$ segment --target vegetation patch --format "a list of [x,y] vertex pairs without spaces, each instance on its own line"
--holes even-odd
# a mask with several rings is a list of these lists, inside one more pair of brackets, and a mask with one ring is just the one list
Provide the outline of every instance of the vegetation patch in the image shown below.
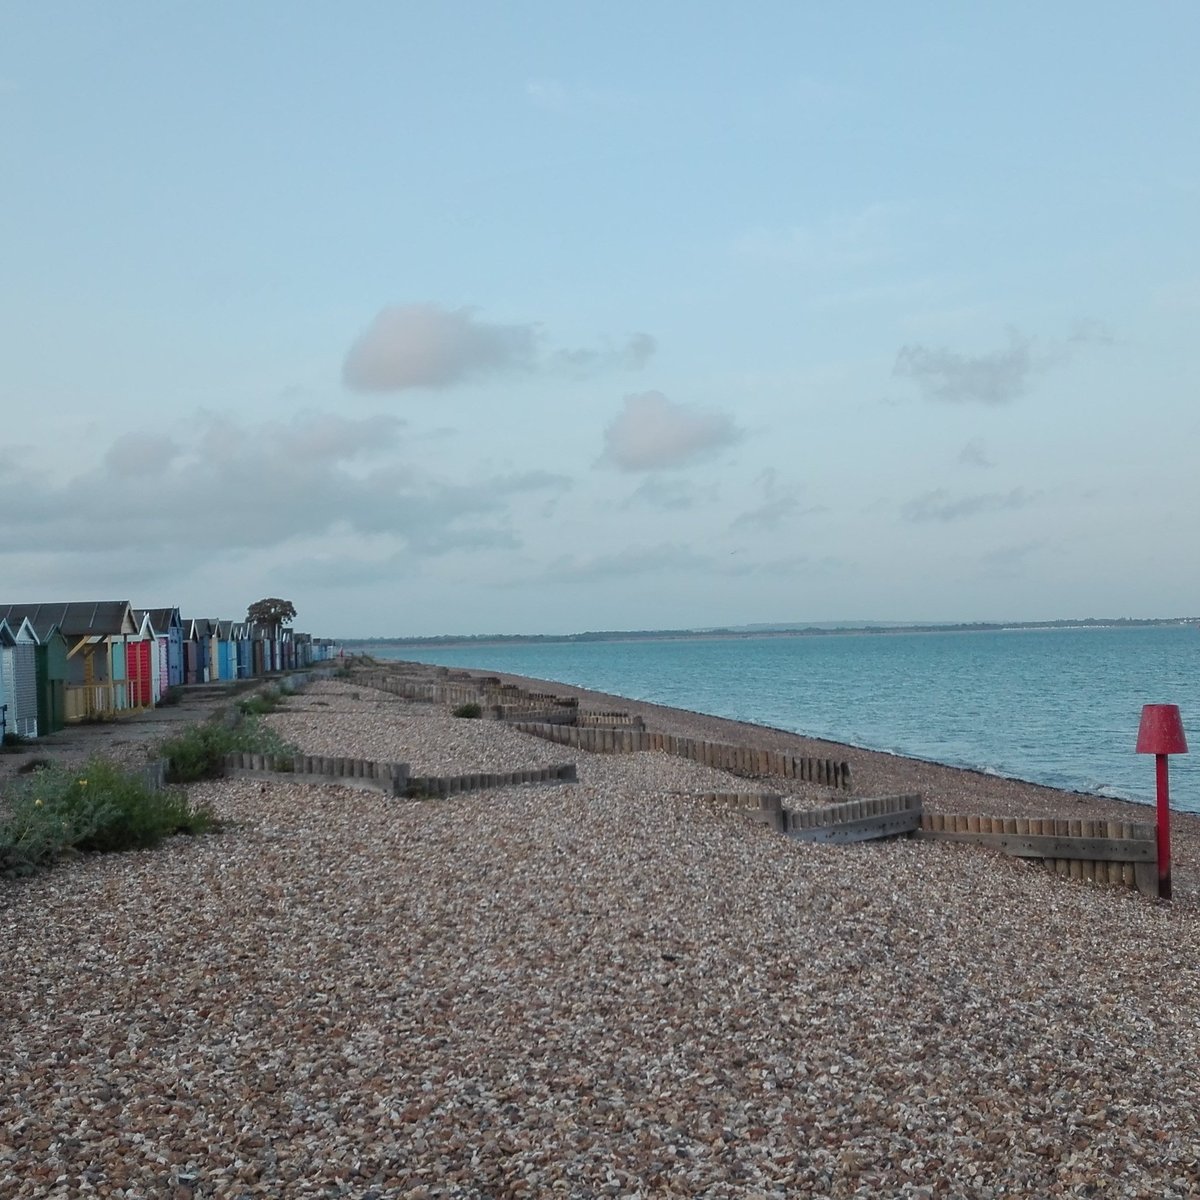
[[177,833],[196,834],[216,828],[218,823],[210,808],[193,806],[184,792],[176,789],[154,791],[141,779],[107,760],[95,758],[80,769],[46,766],[15,782],[6,792],[8,815],[0,825],[0,875],[27,875],[73,852],[105,852],[148,848]]
[[41,769],[48,768],[53,766],[53,761],[46,757],[39,756],[28,760],[17,767],[17,774],[28,774]]
[[156,754],[167,760],[167,782],[172,783],[188,783],[220,777],[223,773],[225,755],[240,752],[292,756],[297,751],[254,715],[246,715],[235,725],[231,727],[218,718],[190,728],[159,744]]
[[456,707],[452,712],[453,716],[459,718],[476,719],[482,717],[482,709],[481,705],[475,702],[467,702]]
[[237,701],[237,707],[242,714],[250,716],[259,716],[266,715],[275,711],[283,705],[285,697],[281,689],[274,687],[269,687]]

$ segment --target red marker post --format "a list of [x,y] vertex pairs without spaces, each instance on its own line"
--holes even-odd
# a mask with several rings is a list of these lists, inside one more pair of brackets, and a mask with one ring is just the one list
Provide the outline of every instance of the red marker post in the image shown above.
[[1159,891],[1160,898],[1172,899],[1171,875],[1168,755],[1186,753],[1188,749],[1178,705],[1169,704],[1147,704],[1143,706],[1136,747],[1136,753],[1152,754],[1156,756],[1157,810],[1157,848]]

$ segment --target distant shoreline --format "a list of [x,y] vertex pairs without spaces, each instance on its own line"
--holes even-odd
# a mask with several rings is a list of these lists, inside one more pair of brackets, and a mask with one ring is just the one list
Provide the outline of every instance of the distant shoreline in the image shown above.
[[1082,619],[1035,622],[996,622],[902,625],[898,624],[828,625],[776,628],[739,627],[686,630],[602,631],[567,634],[527,634],[445,635],[418,637],[342,638],[339,643],[348,648],[383,646],[394,648],[419,647],[442,648],[460,648],[506,645],[547,645],[682,641],[757,640],[787,638],[841,636],[866,636],[1071,630],[1099,630],[1193,626],[1200,628],[1200,616],[1150,619]]

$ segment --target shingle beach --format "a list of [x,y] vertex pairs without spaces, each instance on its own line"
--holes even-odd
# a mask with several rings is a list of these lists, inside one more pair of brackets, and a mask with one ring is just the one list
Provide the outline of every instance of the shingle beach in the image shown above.
[[[29,880],[0,882],[0,1198],[401,1197],[1189,1197],[1200,1194],[1200,842],[1194,817],[1177,822],[1176,900],[1164,905],[1118,888],[1074,882],[976,847],[898,840],[845,847],[797,843],[695,797],[746,784],[720,771],[657,753],[593,755],[341,679],[314,683],[267,720],[304,752],[410,762],[415,773],[495,772],[575,762],[578,783],[500,788],[424,802],[302,781],[227,780],[195,786],[228,823],[222,833],[169,841],[161,850],[82,858]],[[1149,811],[691,714],[545,684],[590,706],[639,713],[651,728],[848,758],[857,796],[919,790],[932,810],[1151,819]],[[791,806],[828,799],[821,787],[788,783]]]

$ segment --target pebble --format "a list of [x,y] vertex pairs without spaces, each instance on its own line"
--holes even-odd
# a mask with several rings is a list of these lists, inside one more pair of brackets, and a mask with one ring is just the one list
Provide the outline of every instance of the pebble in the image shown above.
[[971,847],[902,841],[840,847],[794,843],[684,794],[693,790],[745,790],[745,782],[664,755],[592,756],[340,682],[316,685],[270,720],[305,751],[413,761],[415,771],[503,770],[575,759],[579,784],[510,788],[415,803],[332,786],[227,780],[194,788],[226,818],[226,831],[144,852],[82,858],[32,880],[0,883],[0,1036],[6,1049],[0,1107],[0,1197],[357,1197],[637,1196],[772,1197],[1189,1197],[1200,1191],[1199,924],[1194,895],[1162,907],[1116,889],[1082,886]]

